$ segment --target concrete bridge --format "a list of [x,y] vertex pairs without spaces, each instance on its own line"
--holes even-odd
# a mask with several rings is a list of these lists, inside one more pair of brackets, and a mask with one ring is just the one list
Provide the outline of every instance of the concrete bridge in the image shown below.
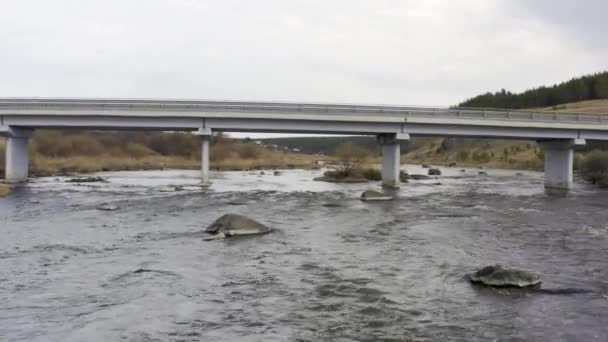
[[535,140],[545,153],[545,187],[550,188],[567,189],[572,186],[573,148],[578,145],[584,145],[586,140],[608,140],[608,115],[596,114],[562,113],[454,108],[300,103],[167,100],[91,99],[3,98],[0,102],[0,135],[7,136],[6,153],[6,179],[15,183],[28,178],[28,141],[35,129],[43,128],[62,129],[191,131],[201,136],[202,152],[201,178],[204,183],[209,181],[209,145],[212,132],[255,132],[375,135],[382,148],[382,185],[399,187],[400,142],[414,136],[458,137]]

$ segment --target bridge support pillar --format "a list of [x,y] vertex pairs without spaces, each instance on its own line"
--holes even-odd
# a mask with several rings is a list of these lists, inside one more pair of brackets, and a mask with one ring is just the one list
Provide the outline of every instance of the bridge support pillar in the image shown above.
[[585,145],[585,139],[568,139],[566,140],[549,140],[537,141],[544,154],[544,183],[546,189],[552,189],[567,190],[573,187],[573,147]]
[[210,177],[209,173],[210,163],[210,143],[212,134],[211,129],[207,128],[200,128],[195,134],[201,137],[201,183],[205,185],[210,184]]
[[377,139],[382,147],[382,168],[381,172],[382,176],[382,184],[384,187],[395,188],[399,188],[400,184],[400,142],[404,140],[409,140],[409,135],[405,133],[393,133],[389,134],[384,134],[378,135]]
[[29,163],[28,152],[28,146],[29,140],[34,130],[9,127],[5,127],[0,129],[0,132],[7,136],[5,151],[5,179],[9,182],[17,182],[26,181],[28,178]]

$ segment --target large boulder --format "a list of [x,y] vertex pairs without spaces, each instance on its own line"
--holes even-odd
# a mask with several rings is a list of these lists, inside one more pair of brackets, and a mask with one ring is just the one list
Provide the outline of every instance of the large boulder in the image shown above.
[[369,190],[370,191],[365,191],[361,196],[361,200],[364,201],[388,201],[393,200],[393,197],[389,195],[377,191]]
[[467,277],[471,282],[494,287],[517,287],[521,288],[539,285],[542,281],[540,276],[531,272],[515,269],[508,269],[504,268],[500,265],[496,265],[492,266],[488,266],[481,269],[474,273],[468,274]]
[[428,171],[428,175],[433,176],[438,176],[442,174],[440,169],[432,168],[431,167]]
[[271,231],[272,229],[256,221],[244,216],[235,214],[226,214],[215,221],[204,231],[214,236],[212,238],[221,238],[246,235],[256,235],[265,234]]

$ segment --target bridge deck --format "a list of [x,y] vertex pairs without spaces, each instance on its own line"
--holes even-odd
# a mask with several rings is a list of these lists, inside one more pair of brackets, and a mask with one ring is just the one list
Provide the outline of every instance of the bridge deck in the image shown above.
[[193,130],[201,127],[227,131],[362,134],[405,132],[415,135],[441,135],[524,139],[579,138],[608,140],[608,114],[562,113],[489,109],[395,106],[274,102],[201,101],[189,100],[101,99],[13,98],[1,98],[0,103],[0,127],[12,126],[38,128],[136,129]]

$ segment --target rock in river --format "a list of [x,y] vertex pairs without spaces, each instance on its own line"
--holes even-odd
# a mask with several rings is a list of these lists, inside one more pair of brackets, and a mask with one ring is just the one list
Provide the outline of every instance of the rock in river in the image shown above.
[[432,177],[426,175],[418,174],[413,174],[409,176],[409,179],[418,180],[425,180],[432,179]]
[[409,174],[408,173],[404,171],[400,171],[399,175],[400,181],[400,182],[405,183],[407,183],[409,178]]
[[109,182],[105,179],[101,177],[97,176],[91,176],[89,177],[79,177],[66,180],[67,183],[92,183],[99,182],[105,183]]
[[227,237],[247,235],[258,235],[270,232],[272,229],[256,221],[244,216],[235,214],[228,214],[219,218],[206,229],[205,232],[213,235],[212,239],[221,239]]
[[434,176],[438,176],[441,175],[441,170],[439,169],[434,168],[430,168],[428,171],[428,175]]
[[468,279],[472,282],[494,287],[519,287],[521,288],[539,285],[542,281],[540,276],[536,274],[527,271],[515,269],[507,269],[499,265],[485,267],[478,271],[467,275]]
[[119,209],[120,208],[116,205],[107,203],[103,203],[97,206],[98,211],[99,210],[106,211],[115,211]]
[[376,191],[370,190],[369,191],[365,191],[361,196],[361,200],[366,201],[388,201],[393,200],[392,196]]

